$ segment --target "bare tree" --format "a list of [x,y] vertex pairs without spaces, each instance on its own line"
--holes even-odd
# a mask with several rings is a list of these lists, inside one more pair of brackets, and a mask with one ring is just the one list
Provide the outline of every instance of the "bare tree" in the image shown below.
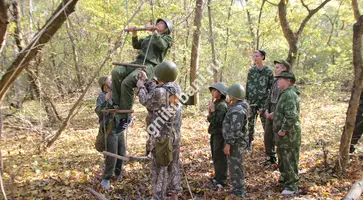
[[[201,23],[203,15],[203,0],[196,0],[196,6],[194,22],[194,27],[196,27],[193,34],[193,38],[191,55],[190,72],[190,84],[193,88],[194,83],[196,82],[198,65],[199,61],[199,49],[200,45],[201,27]],[[199,96],[198,91],[189,99],[193,102],[188,103],[194,105],[198,105],[199,101]]]
[[345,172],[347,166],[349,162],[349,149],[354,129],[356,117],[355,118],[358,107],[358,103],[363,87],[363,64],[362,51],[363,19],[363,15],[359,14],[358,4],[357,4],[356,0],[352,0],[352,5],[354,13],[355,18],[357,21],[353,26],[353,53],[354,77],[354,81],[348,108],[347,113],[345,125],[343,131],[341,138],[340,144],[339,155],[335,168],[336,170]]
[[3,77],[0,81],[0,89],[1,87],[0,96],[0,100],[1,102],[9,88],[20,74],[22,70],[28,67],[30,62],[59,29],[65,21],[68,15],[75,11],[75,6],[78,0],[63,0],[62,2],[55,11],[50,19],[46,23],[43,27],[35,36],[25,49],[22,50],[17,57],[12,63],[10,67],[8,67]]
[[232,8],[234,1],[235,0],[231,0],[231,2],[228,9],[227,19],[227,23],[228,25],[226,30],[226,34],[225,47],[226,48],[224,56],[224,62],[220,70],[220,75],[219,79],[222,83],[223,79],[223,71],[227,62],[228,51],[227,50],[229,44],[230,30],[229,23],[232,12]]
[[307,23],[312,17],[314,15],[327,4],[327,3],[332,0],[324,0],[319,6],[312,10],[310,10],[308,6],[305,4],[303,0],[301,0],[302,5],[307,9],[308,13],[308,15],[304,18],[299,27],[297,31],[295,33],[291,28],[289,22],[287,18],[287,7],[288,1],[284,0],[280,0],[279,4],[278,5],[279,17],[282,30],[285,37],[289,45],[289,49],[288,56],[286,60],[292,65],[294,65],[297,57],[298,48],[297,45],[301,35]]
[[212,13],[211,4],[211,0],[208,0],[208,12],[209,26],[209,30],[210,36],[209,40],[211,44],[212,56],[212,61],[214,66],[213,69],[213,74],[214,82],[217,82],[218,80],[218,74],[219,64],[216,57],[216,52],[214,39],[213,24]]

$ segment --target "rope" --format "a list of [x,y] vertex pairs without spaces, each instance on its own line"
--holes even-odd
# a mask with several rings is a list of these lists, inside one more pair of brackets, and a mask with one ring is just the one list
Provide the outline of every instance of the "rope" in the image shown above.
[[[145,64],[149,50],[151,42],[153,38],[154,34],[152,34],[150,38],[146,52],[144,58],[143,65],[145,65]],[[152,8],[151,7],[152,11],[152,24],[155,24],[154,11],[154,5],[153,0],[150,0],[150,4]]]

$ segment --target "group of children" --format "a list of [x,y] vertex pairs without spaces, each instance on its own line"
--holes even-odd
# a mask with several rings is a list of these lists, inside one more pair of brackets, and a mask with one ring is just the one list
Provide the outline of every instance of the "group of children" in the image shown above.
[[[267,119],[265,130],[265,142],[266,152],[269,157],[267,162],[276,163],[275,150],[277,144],[278,163],[281,174],[280,182],[284,184],[285,188],[282,194],[293,194],[297,192],[297,171],[301,137],[299,121],[299,101],[298,94],[294,86],[295,77],[290,71],[290,65],[285,61],[275,61],[275,79],[271,69],[263,64],[266,54],[263,50],[256,50],[253,57],[255,66],[249,71],[246,88],[239,84],[234,84],[228,87],[222,82],[215,83],[209,88],[213,99],[208,108],[208,120],[210,124],[208,131],[211,135],[210,142],[215,173],[209,186],[213,188],[221,188],[227,186],[227,173],[229,169],[232,186],[232,193],[239,197],[246,197],[244,186],[244,171],[243,166],[245,150],[248,149],[252,150],[254,127],[257,116],[259,113],[262,121]],[[140,49],[139,54],[133,63],[146,65],[145,70],[136,70],[130,67],[118,66],[112,71],[112,76],[104,76],[99,79],[99,83],[102,90],[97,100],[96,111],[99,117],[100,128],[96,143],[96,150],[101,151],[105,150],[118,155],[125,155],[124,131],[130,122],[128,114],[113,114],[100,111],[106,108],[114,108],[124,110],[131,109],[133,104],[133,89],[137,88],[140,103],[147,108],[148,114],[146,119],[147,131],[150,137],[148,144],[147,152],[151,152],[151,174],[153,199],[164,199],[169,196],[173,199],[177,199],[177,195],[182,192],[179,165],[181,117],[181,106],[178,99],[181,95],[181,88],[174,82],[177,77],[177,66],[171,61],[163,60],[172,43],[170,35],[172,26],[167,19],[158,19],[155,27],[149,29],[154,33],[143,39],[138,39],[136,30],[131,28],[133,35],[132,41],[134,49]],[[106,155],[105,160],[105,168],[101,183],[102,187],[107,190],[110,188],[110,182],[112,178],[121,179],[121,173],[122,161]]]

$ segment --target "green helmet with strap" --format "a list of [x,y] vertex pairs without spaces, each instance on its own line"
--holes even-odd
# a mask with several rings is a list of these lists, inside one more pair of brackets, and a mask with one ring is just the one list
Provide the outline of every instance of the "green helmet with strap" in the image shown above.
[[226,84],[222,82],[218,82],[214,83],[211,87],[209,87],[210,92],[212,89],[215,89],[219,91],[222,95],[226,96],[226,92],[227,88]]
[[178,75],[178,73],[177,68],[175,63],[169,60],[166,60],[156,66],[155,68],[154,75],[154,79],[158,81],[161,81],[165,83],[170,82],[174,82],[176,79]]
[[167,33],[168,35],[171,34],[172,30],[172,26],[173,27],[171,22],[169,20],[162,18],[158,18],[160,19],[157,19],[156,23],[161,22],[159,21],[163,21],[166,25],[168,29]]
[[100,78],[99,76],[98,83],[99,85],[102,90],[103,90],[103,86],[105,83],[108,76],[101,76]]
[[231,85],[227,90],[227,94],[228,94],[233,97],[239,100],[243,100],[245,97],[246,93],[244,87],[241,85],[236,83],[236,84]]

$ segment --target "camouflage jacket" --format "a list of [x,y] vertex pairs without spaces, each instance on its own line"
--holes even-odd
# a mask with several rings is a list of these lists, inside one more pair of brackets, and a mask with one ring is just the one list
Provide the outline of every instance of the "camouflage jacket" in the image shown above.
[[[166,55],[168,50],[172,45],[172,39],[170,35],[156,33],[148,36],[142,39],[138,39],[138,37],[132,37],[132,45],[134,49],[138,49],[140,50],[139,54],[136,58],[136,60],[144,61],[145,56],[147,52],[147,56],[146,60],[154,65],[161,63],[164,59]],[[147,51],[149,45],[150,39],[151,41],[150,46],[148,52]]]
[[174,145],[180,142],[181,115],[181,106],[179,103],[175,105],[170,103],[170,96],[176,95],[176,94],[180,95],[181,91],[180,86],[175,83],[168,83],[162,86],[158,86],[153,89],[149,91],[144,87],[139,87],[139,99],[140,103],[146,107],[149,112],[150,118],[150,123],[147,129],[148,132],[151,136],[152,144],[157,140],[171,136]]
[[275,108],[278,101],[278,99],[281,93],[281,91],[277,86],[277,79],[275,79],[272,88],[271,87],[270,92],[267,99],[266,99],[264,107],[264,110],[266,110],[270,113],[275,111]]
[[[300,106],[298,92],[294,86],[291,86],[286,89],[282,91],[274,113],[273,120],[273,128],[275,135],[278,148],[295,148],[300,147],[301,143],[301,132],[299,114],[300,116]],[[281,130],[286,132],[285,136],[279,136],[278,133]]]
[[273,85],[274,77],[273,72],[270,67],[266,66],[261,70],[260,70],[255,66],[249,70],[247,78],[246,89],[246,98],[249,102],[252,107],[252,104],[257,104],[257,107],[261,107],[265,105],[265,101],[268,97],[269,93],[270,90]]
[[215,106],[215,111],[210,114],[207,118],[207,119],[210,123],[210,124],[208,128],[208,133],[211,134],[221,134],[222,132],[222,126],[224,118],[228,110],[226,101],[221,99],[214,102]]
[[98,97],[97,99],[95,111],[98,116],[100,125],[104,126],[102,125],[108,124],[108,123],[112,117],[112,114],[110,113],[102,113],[101,110],[105,109],[108,105],[112,105],[112,101],[111,97],[107,102],[106,99],[106,92],[101,92]]
[[225,143],[232,145],[243,145],[247,146],[247,117],[248,105],[242,101],[238,101],[230,107],[224,119],[223,124],[223,131],[222,131],[224,139],[225,139]]

